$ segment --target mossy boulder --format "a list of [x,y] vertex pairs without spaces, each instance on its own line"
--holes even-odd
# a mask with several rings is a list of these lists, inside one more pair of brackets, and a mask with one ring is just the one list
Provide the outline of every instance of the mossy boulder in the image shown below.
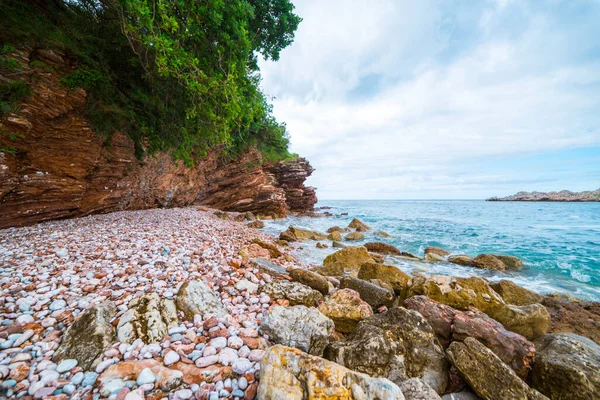
[[322,275],[313,271],[297,268],[290,270],[290,275],[293,280],[308,286],[318,291],[324,295],[327,295],[329,292],[329,283],[327,279]]
[[513,270],[518,270],[522,269],[523,265],[524,265],[522,260],[517,257],[513,256],[501,255],[493,255],[500,260],[505,264],[506,268],[506,269]]
[[544,298],[543,296],[520,286],[509,280],[500,280],[502,281],[490,283],[490,285],[504,300],[508,304],[517,305],[519,306],[535,304],[541,304]]
[[550,328],[551,318],[546,308],[540,304],[533,304],[522,306],[506,305],[505,307],[495,310],[487,314],[499,322],[508,330],[519,334],[530,340],[534,340],[546,334]]
[[463,266],[473,266],[473,260],[470,256],[464,255],[452,255],[447,258],[447,261],[451,263]]
[[340,232],[338,231],[334,231],[330,233],[329,234],[327,238],[327,239],[333,241],[338,241],[338,242],[343,240]]
[[505,273],[506,266],[500,259],[493,255],[489,254],[481,254],[473,259],[472,264],[473,267],[481,269],[488,269],[500,271]]
[[344,238],[346,240],[352,241],[357,240],[361,240],[365,238],[365,235],[362,233],[358,231],[354,231],[356,232],[351,232],[347,234]]
[[349,289],[340,289],[333,294],[329,299],[318,307],[318,310],[333,321],[335,325],[335,329],[340,332],[347,333],[354,331],[357,325],[360,321],[373,315],[373,312],[369,304],[362,300],[356,291]]
[[297,228],[290,226],[287,230],[281,233],[279,237],[280,240],[285,240],[289,242],[297,241],[314,240],[322,240],[327,239],[327,235],[321,233],[303,229]]
[[396,294],[400,295],[401,297],[405,297],[410,281],[410,276],[403,272],[398,268],[394,266],[375,263],[365,263],[360,268],[358,274],[358,278],[365,280],[370,280],[377,279],[389,283],[393,288]]
[[308,286],[298,282],[291,282],[282,280],[280,281],[273,281],[264,285],[260,288],[260,292],[265,293],[272,299],[287,299],[290,303],[291,306],[298,305],[304,305],[308,307],[313,307],[323,300],[323,295],[318,291],[313,289]]
[[374,262],[374,260],[368,252],[366,248],[361,246],[349,246],[345,248],[327,256],[323,263],[324,268],[336,263],[341,263],[343,266],[344,273],[356,276],[361,266],[366,263],[370,262]]
[[357,291],[359,294],[361,299],[367,302],[375,310],[382,306],[391,307],[394,301],[395,296],[393,291],[364,280],[349,276],[345,276],[340,279],[340,289],[348,288]]

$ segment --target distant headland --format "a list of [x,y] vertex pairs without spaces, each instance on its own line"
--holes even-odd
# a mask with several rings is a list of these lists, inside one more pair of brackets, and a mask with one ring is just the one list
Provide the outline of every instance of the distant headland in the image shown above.
[[510,196],[504,197],[492,197],[485,200],[488,201],[524,201],[547,202],[600,202],[600,189],[593,191],[573,192],[566,190],[555,192],[539,192],[535,191],[531,192],[526,192],[522,191]]

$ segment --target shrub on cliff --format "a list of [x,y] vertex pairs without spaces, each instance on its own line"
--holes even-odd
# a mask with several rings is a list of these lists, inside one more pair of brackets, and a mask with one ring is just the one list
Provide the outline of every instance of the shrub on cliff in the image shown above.
[[149,138],[150,150],[173,150],[175,156],[191,164],[195,156],[201,156],[210,148],[219,146],[232,155],[248,145],[257,145],[270,161],[290,157],[285,126],[273,118],[270,105],[259,87],[260,80],[257,58],[260,54],[266,59],[277,60],[281,50],[290,44],[301,19],[293,13],[294,7],[289,0],[161,0],[8,0],[0,3],[0,42],[9,43],[18,48],[26,43],[34,47],[57,48],[71,56],[73,71],[63,77],[63,84],[69,88],[84,87],[88,92],[87,115],[97,132],[106,134],[119,130],[128,132],[139,144],[144,137]]

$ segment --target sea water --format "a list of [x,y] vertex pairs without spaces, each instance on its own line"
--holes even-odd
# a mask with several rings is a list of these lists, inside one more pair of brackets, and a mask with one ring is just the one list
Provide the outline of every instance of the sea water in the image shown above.
[[[291,217],[281,220],[267,221],[265,232],[277,235],[290,225],[322,232],[335,225],[345,227],[355,217],[370,225],[374,230],[367,232],[364,240],[344,243],[357,245],[371,241],[383,241],[403,250],[421,257],[426,246],[437,246],[456,254],[465,254],[473,257],[482,253],[513,255],[523,259],[525,266],[521,271],[503,273],[460,266],[448,263],[411,262],[389,258],[399,268],[409,274],[414,271],[455,276],[479,276],[493,281],[509,279],[523,286],[541,293],[559,292],[590,300],[600,301],[600,203],[487,202],[478,200],[410,200],[394,201],[381,200],[377,201],[320,201],[316,207],[331,207],[328,211],[338,216],[314,218],[304,217]],[[339,249],[317,249],[314,242],[303,242],[294,254],[307,263],[320,264],[326,256]],[[388,233],[393,237],[387,238],[376,237],[373,232],[380,230]],[[338,215],[347,212],[347,217]]]

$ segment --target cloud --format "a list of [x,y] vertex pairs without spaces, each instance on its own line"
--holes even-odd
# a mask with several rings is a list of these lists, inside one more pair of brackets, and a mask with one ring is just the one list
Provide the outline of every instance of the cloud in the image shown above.
[[[319,198],[415,198],[482,197],[498,194],[498,187],[509,192],[547,185],[549,189],[560,189],[572,182],[567,172],[554,179],[539,175],[541,168],[526,171],[503,168],[501,161],[510,164],[515,158],[600,146],[600,45],[595,38],[600,37],[600,2],[547,1],[546,8],[534,2],[495,1],[482,2],[402,1],[297,1],[297,11],[304,19],[297,33],[295,43],[283,52],[279,63],[262,62],[263,88],[273,99],[276,117],[287,123],[292,140],[292,149],[309,159],[316,169],[310,183],[318,187]],[[577,179],[582,188],[592,189],[600,184]],[[578,168],[572,167],[572,176],[580,173]],[[553,157],[552,166],[563,161]],[[598,167],[589,174],[597,176]]]

